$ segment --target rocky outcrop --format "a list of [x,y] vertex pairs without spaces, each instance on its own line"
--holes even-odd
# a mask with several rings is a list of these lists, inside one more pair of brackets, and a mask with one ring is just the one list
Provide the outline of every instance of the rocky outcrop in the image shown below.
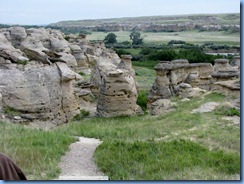
[[135,78],[135,72],[132,68],[131,63],[131,56],[127,55],[123,55],[121,61],[117,67],[108,73],[100,72],[101,76],[101,82],[99,95],[98,100],[97,109],[97,113],[101,116],[107,117],[116,116],[128,116],[143,113],[142,109],[136,104],[137,100],[137,91]]
[[0,112],[2,118],[8,118],[16,122],[34,123],[49,122],[49,126],[52,127],[63,123],[67,123],[74,116],[79,113],[80,105],[74,92],[73,85],[73,81],[78,80],[78,81],[83,80],[81,76],[70,69],[69,67],[76,66],[77,64],[75,57],[71,54],[70,44],[63,37],[62,33],[56,30],[44,29],[25,29],[21,27],[14,27],[6,29],[0,29],[0,92],[1,96],[0,103]]
[[211,64],[209,63],[205,63],[189,64],[187,60],[174,60],[170,62],[168,61],[163,61],[158,63],[155,67],[156,73],[157,75],[154,83],[149,95],[148,100],[149,105],[155,101],[159,99],[168,99],[174,96],[178,95],[179,91],[183,91],[179,89],[181,88],[186,89],[179,84],[183,83],[186,83],[190,85],[190,87],[196,87],[204,89],[209,89],[210,87],[211,74],[213,73],[213,68]]
[[168,99],[159,99],[157,100],[151,104],[150,105],[148,109],[149,113],[153,115],[158,115],[163,113],[170,112],[176,110],[176,103],[174,102],[172,102]]
[[90,55],[89,59],[89,63],[92,57],[94,64],[93,62],[92,72],[90,81],[92,86],[91,89],[92,93],[96,96],[100,95],[99,94],[101,84],[102,86],[102,81],[105,76],[111,71],[115,70],[117,67],[120,61],[120,59],[113,51],[109,52],[105,52],[101,50],[101,53],[98,58],[97,54],[91,57]]
[[99,96],[98,98],[97,111],[100,116],[108,117],[111,116],[120,116],[131,115],[136,114],[137,110],[138,109],[134,107],[137,107],[136,103],[137,99],[137,92],[134,80],[131,76],[127,75],[121,70],[118,69],[110,72],[103,78]]
[[[107,50],[102,43],[88,43],[82,35],[70,37],[71,43],[64,39],[63,35],[60,31],[48,29],[25,29],[21,27],[15,27],[6,29],[0,29],[0,117],[10,119],[15,122],[23,122],[34,125],[41,125],[52,127],[69,121],[82,110],[89,111],[91,116],[99,115],[104,116],[110,116],[133,115],[142,110],[136,105],[137,97],[137,92],[135,78],[135,73],[131,65],[131,56],[124,56],[121,60],[115,52]],[[82,73],[92,73],[91,81],[84,81],[82,77],[75,72]],[[99,97],[97,104],[96,97]]]
[[215,82],[231,80],[238,78],[239,78],[240,72],[238,68],[233,67],[229,64],[229,60],[227,59],[216,59],[215,62],[214,69],[214,73],[212,75],[212,79],[211,83],[215,83]]
[[234,97],[236,98],[240,98],[240,79],[235,79],[237,80],[232,80],[216,82],[213,84],[213,88],[212,90],[220,93],[226,96]]
[[165,61],[159,62],[155,67],[156,73],[157,75],[155,81],[148,97],[148,110],[153,114],[158,111],[158,105],[154,105],[161,99],[169,99],[174,96],[179,96],[183,98],[189,98],[197,96],[200,96],[210,90],[219,92],[225,95],[239,97],[240,95],[239,73],[237,68],[233,67],[229,64],[229,60],[225,59],[215,59],[215,65],[213,66],[209,63],[197,63],[189,64],[187,60],[182,60]]
[[[38,63],[31,62],[20,70],[16,65],[11,64],[0,67],[0,92],[2,95],[2,109],[9,109],[18,112],[18,116],[22,117],[17,122],[49,121],[53,126],[68,122],[71,118],[79,112],[79,105],[77,102],[73,92],[72,80],[79,79],[79,75],[70,70],[64,63],[57,63],[50,65],[45,65]],[[7,117],[12,118],[9,112],[5,111]]]

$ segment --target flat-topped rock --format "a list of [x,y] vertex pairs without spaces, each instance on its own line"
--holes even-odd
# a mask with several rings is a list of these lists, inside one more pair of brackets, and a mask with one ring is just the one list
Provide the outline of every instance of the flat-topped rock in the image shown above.
[[186,59],[175,59],[177,60],[172,60],[171,63],[174,64],[189,64],[189,61]]
[[132,59],[132,56],[130,55],[121,55],[122,60],[123,59],[130,60]]

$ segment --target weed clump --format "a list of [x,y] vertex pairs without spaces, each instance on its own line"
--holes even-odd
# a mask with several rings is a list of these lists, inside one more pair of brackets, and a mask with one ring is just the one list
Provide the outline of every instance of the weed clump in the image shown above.
[[239,112],[236,108],[232,107],[227,108],[224,106],[222,106],[220,107],[215,110],[215,114],[220,115],[231,116],[236,116],[234,115],[239,116],[240,116],[240,110]]
[[87,118],[90,114],[90,112],[82,109],[81,111],[80,109],[80,114],[78,114],[71,120],[74,121],[79,121],[85,118],[86,116]]

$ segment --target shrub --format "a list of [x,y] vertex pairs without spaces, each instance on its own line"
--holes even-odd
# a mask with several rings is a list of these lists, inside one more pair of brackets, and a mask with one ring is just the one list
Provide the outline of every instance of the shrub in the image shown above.
[[131,53],[130,52],[126,51],[123,49],[114,49],[114,50],[119,56],[123,55],[127,55]]
[[235,108],[232,107],[228,108],[224,107],[226,106],[222,106],[220,107],[215,110],[215,114],[221,115],[232,116],[236,116],[234,115],[240,116],[240,111],[239,111]]
[[146,91],[139,91],[137,100],[137,104],[141,107],[143,111],[146,111],[147,107],[147,100],[148,92]]
[[4,112],[9,118],[13,118],[15,116],[19,116],[21,114],[20,111],[17,110],[11,107],[8,106],[4,108]]
[[81,111],[80,109],[80,114],[79,114],[74,117],[73,117],[72,121],[79,121],[85,118],[86,116],[87,118],[90,114],[90,112],[82,109]]

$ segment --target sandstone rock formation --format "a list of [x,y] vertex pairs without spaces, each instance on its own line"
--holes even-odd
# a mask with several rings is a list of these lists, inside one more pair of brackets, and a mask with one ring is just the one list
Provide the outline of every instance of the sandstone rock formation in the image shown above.
[[157,75],[154,83],[149,95],[148,99],[149,105],[155,101],[159,99],[168,99],[171,97],[178,95],[179,90],[180,86],[178,86],[182,83],[186,83],[190,84],[190,87],[198,87],[204,89],[209,89],[210,85],[211,74],[213,73],[213,68],[211,64],[209,63],[205,63],[189,64],[187,60],[175,60],[170,62],[168,61],[163,61],[158,63],[155,67],[156,73]]
[[83,80],[82,77],[70,69],[69,66],[75,66],[77,65],[75,57],[71,53],[70,44],[64,39],[62,34],[58,31],[46,29],[25,29],[21,27],[14,27],[6,29],[0,29],[0,92],[1,96],[0,103],[0,112],[3,116],[11,119],[16,122],[34,122],[38,123],[43,122],[49,122],[49,126],[52,127],[67,122],[75,115],[79,113],[80,105],[74,92],[73,85],[73,81],[78,80]]
[[148,110],[153,114],[160,111],[157,110],[158,106],[156,105],[158,100],[163,99],[169,99],[174,96],[179,96],[183,98],[190,98],[195,96],[199,96],[210,90],[216,91],[226,95],[231,95],[236,97],[240,96],[239,72],[238,68],[233,67],[229,64],[229,60],[225,59],[215,59],[215,65],[213,66],[209,63],[197,63],[189,64],[187,60],[181,60],[166,61],[162,61],[158,63],[155,67],[156,72],[157,76],[148,97]]
[[[104,77],[108,74],[108,72],[112,71],[116,69],[120,61],[120,59],[113,51],[109,52],[105,52],[101,50],[101,55],[100,53],[99,57],[95,55],[94,57],[93,55],[94,63],[92,69],[91,79],[90,80],[92,87],[91,86],[92,93],[96,96],[100,95],[99,94],[100,86],[102,85],[102,81]],[[90,56],[89,61],[91,58]],[[98,58],[95,58],[96,57]]]
[[49,121],[52,125],[57,125],[68,122],[71,118],[79,112],[79,106],[73,93],[72,80],[80,78],[79,76],[68,68],[64,63],[57,63],[50,65],[39,64],[30,62],[22,70],[18,69],[16,65],[10,64],[6,66],[0,66],[0,92],[2,95],[2,108],[5,109],[10,108],[17,112],[21,118],[19,121],[27,122],[28,121]]
[[143,113],[142,109],[136,104],[137,100],[137,91],[135,79],[135,72],[132,68],[131,61],[131,56],[127,55],[123,55],[121,61],[115,69],[107,73],[101,72],[101,82],[99,96],[98,98],[97,111],[100,116],[110,117],[111,116],[123,116],[134,115],[139,113]]
[[[8,118],[15,122],[22,122],[34,124],[42,124],[46,126],[52,127],[69,121],[83,109],[89,111],[92,116],[96,114],[103,116],[135,115],[141,109],[136,105],[137,97],[137,92],[135,78],[135,73],[131,66],[131,59],[128,55],[121,60],[115,52],[107,50],[102,43],[88,43],[82,35],[69,37],[70,43],[66,40],[61,32],[56,30],[40,28],[41,29],[25,29],[21,27],[11,27],[13,28],[0,29],[0,117],[4,118]],[[82,72],[92,74],[90,81],[85,81],[78,73]],[[99,97],[97,105],[96,97]],[[111,88],[106,87],[111,86]]]
[[214,73],[212,75],[212,79],[211,83],[214,83],[220,81],[232,80],[238,78],[240,74],[237,68],[232,67],[229,63],[229,60],[227,59],[216,59],[215,62],[214,69]]
[[234,80],[222,81],[214,83],[213,87],[213,91],[219,92],[220,93],[226,96],[234,97],[239,98],[240,98],[240,79],[238,79]]

